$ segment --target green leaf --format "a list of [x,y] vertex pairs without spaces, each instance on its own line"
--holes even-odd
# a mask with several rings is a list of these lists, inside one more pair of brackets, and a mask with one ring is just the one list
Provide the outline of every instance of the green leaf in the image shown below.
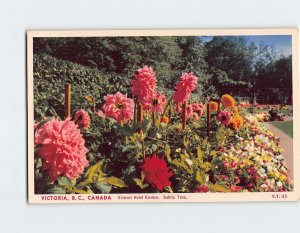
[[214,151],[211,151],[210,155],[213,156],[217,155],[218,151],[212,150]]
[[134,131],[133,130],[133,129],[130,125],[126,124],[124,125],[119,127],[119,132],[126,136],[128,136],[132,135]]
[[136,168],[134,166],[130,166],[127,168],[126,169],[124,172],[124,175],[127,176],[129,176],[136,171]]
[[42,167],[42,159],[41,158],[37,158],[36,167],[37,170],[39,168]]
[[55,187],[51,189],[49,191],[48,189],[46,193],[49,194],[66,194],[66,189],[65,189],[61,187]]
[[200,164],[203,163],[203,153],[201,149],[200,145],[198,145],[197,150],[197,156],[200,163]]
[[213,184],[215,185],[208,185],[208,187],[210,191],[221,192],[228,193],[226,192],[231,192],[231,189],[228,188],[218,184]]
[[151,147],[151,148],[153,151],[154,153],[158,148],[159,147],[155,144],[152,144]]
[[63,187],[72,187],[74,184],[70,179],[64,176],[62,176],[58,178],[58,184]]
[[211,170],[211,163],[207,162],[204,163],[199,166],[206,172],[210,170]]
[[166,145],[165,153],[167,161],[170,162],[171,162],[171,156],[170,158],[171,152],[171,150],[169,145]]
[[94,194],[94,193],[90,187],[88,186],[86,186],[88,194]]
[[144,133],[148,133],[146,132],[151,128],[152,122],[152,121],[145,118],[142,123],[141,125],[141,129],[142,129]]
[[74,192],[80,194],[88,194],[90,193],[86,191],[81,189],[75,189]]
[[92,115],[95,113],[89,108],[88,107],[87,112],[90,113]]
[[172,164],[173,164],[184,169],[185,170],[189,173],[192,174],[193,172],[193,170],[183,161],[185,160],[181,160],[175,159],[173,161],[172,159]]
[[108,184],[100,182],[98,182],[97,184],[96,182],[96,187],[102,194],[106,194],[110,193],[110,192],[112,188],[112,186]]
[[101,166],[103,165],[104,161],[103,159],[102,161],[101,161],[89,168],[89,169],[86,175],[87,177],[86,182],[89,183],[93,182],[93,178],[97,171],[101,171]]
[[202,176],[200,171],[197,171],[196,176],[196,180],[200,183],[198,184],[203,185],[204,184],[204,180]]
[[150,185],[148,184],[144,184],[141,179],[135,178],[134,179],[135,183],[142,189],[144,189]]
[[125,183],[120,179],[116,177],[112,176],[112,177],[107,178],[106,177],[105,182],[119,188],[122,188],[127,187]]

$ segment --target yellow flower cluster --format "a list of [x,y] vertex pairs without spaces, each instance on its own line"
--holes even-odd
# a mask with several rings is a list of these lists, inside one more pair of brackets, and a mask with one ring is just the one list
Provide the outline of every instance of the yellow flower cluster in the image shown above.
[[231,126],[234,127],[232,128],[236,130],[243,126],[243,119],[239,114],[235,114],[231,121]]
[[226,108],[234,108],[235,106],[235,102],[234,98],[230,95],[228,94],[226,94],[222,96],[221,101],[222,105]]
[[92,103],[93,103],[93,98],[89,96],[85,96],[84,98],[85,98],[87,102]]
[[168,124],[169,122],[169,118],[165,116],[164,115],[161,119],[161,123],[163,123]]
[[212,101],[209,102],[210,112],[212,113],[218,111],[218,104],[219,106],[218,102]]

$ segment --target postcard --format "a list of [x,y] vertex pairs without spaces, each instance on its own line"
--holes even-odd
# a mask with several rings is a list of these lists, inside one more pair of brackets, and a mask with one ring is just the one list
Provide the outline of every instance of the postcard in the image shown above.
[[28,203],[107,203],[206,202],[297,201],[300,196],[300,171],[299,124],[299,50],[298,29],[254,29],[134,30],[27,31],[27,84],[28,138]]

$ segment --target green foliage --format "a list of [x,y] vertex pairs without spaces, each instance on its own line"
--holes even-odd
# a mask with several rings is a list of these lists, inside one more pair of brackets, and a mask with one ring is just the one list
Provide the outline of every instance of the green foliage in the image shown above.
[[128,93],[130,83],[128,77],[126,78],[120,75],[113,76],[101,73],[98,69],[94,69],[73,63],[57,59],[45,54],[41,54],[37,55],[34,55],[33,62],[34,95],[35,115],[35,120],[40,120],[48,116],[53,116],[64,117],[64,87],[66,83],[71,83],[72,101],[71,105],[72,107],[73,113],[79,109],[85,107],[92,107],[88,103],[85,98],[87,96],[94,98],[97,108],[100,108],[103,102],[103,96],[112,93],[119,91],[123,93]]

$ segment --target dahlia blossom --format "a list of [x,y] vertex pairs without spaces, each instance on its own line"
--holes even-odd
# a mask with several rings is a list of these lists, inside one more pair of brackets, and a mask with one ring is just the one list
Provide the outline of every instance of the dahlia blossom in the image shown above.
[[218,118],[217,118],[219,122],[223,125],[229,125],[231,121],[232,117],[230,113],[231,112],[226,111],[228,110],[224,110],[222,111],[218,114]]
[[77,124],[80,128],[87,129],[89,127],[91,120],[89,115],[88,112],[82,109],[78,111],[77,111],[74,116],[74,120],[75,124]]
[[49,175],[50,181],[55,181],[58,176],[65,176],[71,179],[77,178],[81,174],[84,172],[84,168],[88,166],[88,161],[86,157],[88,150],[85,146],[85,141],[75,123],[68,118],[64,121],[60,121],[54,118],[47,122],[38,129],[35,134],[35,145],[40,145],[40,148],[36,151],[37,155],[43,159],[43,169],[47,171]]
[[151,67],[145,66],[143,68],[139,69],[135,75],[135,80],[132,80],[131,85],[132,83],[132,88],[131,88],[133,96],[137,96],[138,97],[138,101],[143,105],[147,104],[153,97],[155,95],[155,91],[157,79],[156,78],[156,74]]
[[118,92],[115,94],[109,94],[104,97],[105,103],[102,107],[103,111],[104,111],[106,116],[116,119],[119,124],[122,122],[126,123],[130,121],[133,117],[134,113],[134,103],[132,99],[128,98],[127,99],[127,95],[123,95],[122,93]]
[[205,110],[205,105],[202,103],[194,103],[192,104],[193,112],[197,113],[200,118],[203,114]]
[[233,108],[235,106],[235,102],[234,98],[230,95],[228,94],[226,94],[222,96],[221,101],[222,105],[226,108]]
[[209,106],[211,113],[218,111],[219,104],[217,103],[219,102],[211,101],[209,102]]
[[194,121],[198,121],[199,119],[199,115],[197,113],[193,112],[192,115],[192,117]]
[[165,116],[163,116],[160,121],[163,123],[168,124],[169,122],[169,118]]
[[[205,110],[205,105],[201,103],[194,103],[190,105],[186,105],[186,119],[190,119],[191,117],[194,121],[198,121],[199,119],[203,114]],[[179,105],[178,107],[178,111],[181,112],[182,112],[182,109]]]
[[152,112],[157,112],[161,114],[163,113],[164,107],[166,103],[166,98],[164,94],[159,93],[155,93],[153,97],[146,102],[145,105],[144,104],[146,110],[150,110]]
[[240,115],[236,114],[231,120],[230,125],[231,123],[232,128],[236,130],[243,126],[243,119]]
[[144,163],[141,167],[142,170],[145,176],[145,178],[146,182],[150,183],[153,187],[161,191],[166,187],[171,185],[171,183],[168,179],[173,175],[173,171],[169,171],[169,167],[168,167],[166,162],[162,159],[161,159],[154,154],[152,157],[147,157],[144,162]]
[[[186,119],[188,119],[192,116],[193,112],[193,110],[192,105],[186,105]],[[182,112],[182,109],[181,110]]]
[[176,86],[176,90],[173,96],[173,99],[179,104],[181,104],[186,101],[189,97],[192,91],[194,91],[196,87],[198,79],[193,73],[183,73],[181,77],[179,82],[177,82]]

